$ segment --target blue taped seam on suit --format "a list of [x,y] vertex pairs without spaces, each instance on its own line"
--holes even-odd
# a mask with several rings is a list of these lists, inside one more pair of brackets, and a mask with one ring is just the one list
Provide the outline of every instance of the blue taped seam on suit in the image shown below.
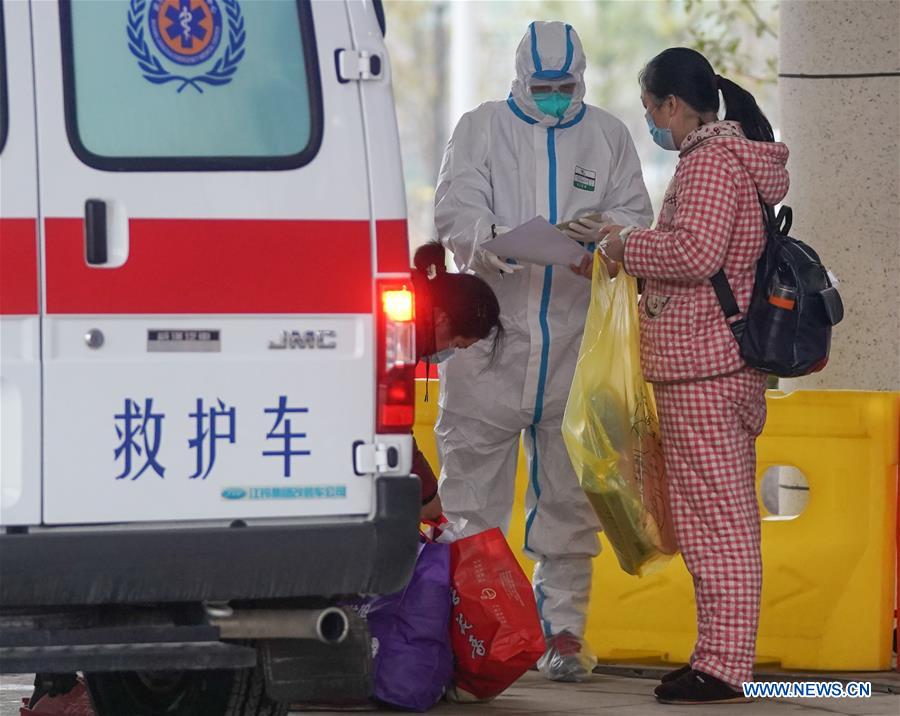
[[[544,282],[539,317],[539,323],[542,335],[542,342],[540,363],[535,406],[535,411],[533,420],[534,424],[539,423],[542,418],[544,393],[547,375],[550,340],[550,335],[547,317],[552,284],[552,266],[546,266],[544,274]],[[556,223],[553,218],[550,223]]]
[[565,129],[573,126],[579,123],[583,119],[585,115],[587,110],[587,105],[583,103],[581,109],[576,115],[573,119],[568,122],[564,123],[558,123],[555,128],[560,129]]
[[[532,125],[538,124],[538,120],[531,117],[526,114],[519,108],[511,93],[507,99],[507,104],[511,111],[521,120]],[[553,128],[558,129],[564,129],[569,128],[579,123],[584,117],[587,110],[587,106],[583,104],[580,110],[573,119],[565,123],[559,123]]]
[[507,104],[511,110],[518,118],[527,123],[533,125],[538,123],[538,121],[530,117],[521,110],[515,102],[511,94],[510,95],[507,100]]
[[529,540],[531,528],[537,513],[537,503],[541,494],[540,485],[538,479],[538,455],[535,425],[531,425],[529,429],[532,443],[531,480],[532,487],[535,493],[535,505],[530,512],[526,521],[524,546],[526,551],[530,551]]
[[529,25],[531,36],[531,47],[533,63],[537,72],[542,71],[542,66],[540,56],[538,50],[536,32],[534,22]]
[[571,78],[571,76],[568,72],[561,70],[542,70],[542,71],[533,73],[531,78],[545,80],[557,80],[565,78]]
[[567,51],[565,63],[561,71],[567,74],[573,60],[574,50],[574,46],[571,39],[572,26],[568,24],[566,26],[566,39]]
[[[552,284],[552,266],[546,266],[544,274],[544,281],[539,316],[539,320],[542,336],[541,355],[535,405],[534,424],[539,423],[542,417],[544,393],[547,375],[550,341],[550,335],[547,317]],[[555,128],[547,128],[547,147],[549,163],[549,203],[550,223],[554,225],[557,221],[557,194],[556,181],[557,175],[555,141]]]
[[[535,504],[526,522],[525,549],[529,550],[529,537],[531,528],[536,517],[540,498],[539,471],[539,460],[535,425],[539,422],[542,416],[544,393],[547,375],[550,341],[549,325],[547,319],[552,283],[552,266],[547,266],[545,271],[539,319],[542,335],[542,346],[534,418],[530,430],[532,442],[532,485],[535,492]],[[549,203],[550,223],[557,223],[557,200],[556,179],[557,175],[555,141],[555,128],[547,128],[547,146],[549,165]],[[543,617],[543,592],[539,589],[538,611],[546,634],[550,634],[550,625]]]
[[546,596],[542,587],[538,586],[536,590],[537,592],[537,606],[545,637],[550,637],[552,635],[550,622],[543,617],[543,607],[546,600]]
[[550,223],[555,224],[557,220],[557,213],[556,160],[555,137],[555,128],[548,128],[547,133],[547,148],[549,163],[548,191],[549,201]]
[[[524,547],[526,551],[531,551],[529,543],[530,533],[536,517],[541,493],[539,478],[539,458],[535,425],[539,422],[542,416],[544,393],[547,375],[550,343],[550,335],[547,317],[552,285],[552,266],[547,266],[545,270],[539,316],[539,320],[542,336],[542,346],[533,424],[529,427],[532,445],[531,483],[535,494],[535,505],[526,519]],[[557,165],[555,143],[555,129],[575,126],[585,115],[587,106],[583,105],[579,113],[569,122],[547,129],[547,147],[549,164],[548,185],[550,223],[556,224],[557,219]],[[533,126],[539,122],[524,113],[517,105],[511,94],[507,100],[507,104],[512,112],[520,119]],[[539,586],[537,604],[538,610],[545,634],[551,635],[550,625],[543,615],[543,607],[546,597]],[[532,50],[536,67],[540,70],[540,62],[536,48],[536,36],[532,23]],[[567,66],[571,60],[567,56]]]

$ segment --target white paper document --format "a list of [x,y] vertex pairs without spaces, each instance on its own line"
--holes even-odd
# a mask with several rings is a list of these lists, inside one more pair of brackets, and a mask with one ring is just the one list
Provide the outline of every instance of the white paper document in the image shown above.
[[586,249],[557,229],[542,217],[538,216],[504,234],[483,243],[482,247],[500,257],[514,259],[520,262],[546,266],[551,265],[568,266],[572,264],[579,264],[583,257],[589,253]]

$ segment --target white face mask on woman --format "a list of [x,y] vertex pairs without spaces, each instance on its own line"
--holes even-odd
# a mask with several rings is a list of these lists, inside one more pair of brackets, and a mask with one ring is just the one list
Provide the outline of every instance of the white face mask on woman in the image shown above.
[[645,117],[652,139],[657,145],[666,150],[677,151],[678,147],[675,143],[671,129],[657,127],[653,119],[649,110],[646,110]]

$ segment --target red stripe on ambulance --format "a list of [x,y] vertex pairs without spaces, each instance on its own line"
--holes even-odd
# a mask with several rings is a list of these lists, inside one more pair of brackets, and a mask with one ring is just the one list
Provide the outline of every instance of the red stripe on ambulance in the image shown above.
[[373,276],[368,221],[134,219],[129,222],[129,257],[121,268],[89,268],[84,259],[83,220],[60,218],[46,220],[47,312],[51,314],[371,313]]
[[399,220],[377,220],[376,225],[377,268],[379,273],[404,273],[409,272],[411,266],[408,241],[407,223],[405,219]]
[[36,226],[36,220],[29,218],[2,218],[0,222],[0,315],[36,315],[38,311],[38,256]]

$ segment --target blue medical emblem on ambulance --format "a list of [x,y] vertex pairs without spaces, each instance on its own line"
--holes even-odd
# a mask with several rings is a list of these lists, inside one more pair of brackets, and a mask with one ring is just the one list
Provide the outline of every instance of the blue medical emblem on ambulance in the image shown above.
[[[179,93],[189,85],[202,94],[204,86],[220,86],[230,83],[245,52],[244,47],[246,36],[243,16],[238,0],[131,0],[127,20],[128,45],[145,79],[152,83],[160,85],[176,82]],[[195,70],[196,74],[186,74],[190,70]]]
[[216,0],[152,0],[148,14],[148,25],[156,47],[169,59],[179,64],[194,65],[206,61],[216,50],[221,40],[222,30],[222,17]]

